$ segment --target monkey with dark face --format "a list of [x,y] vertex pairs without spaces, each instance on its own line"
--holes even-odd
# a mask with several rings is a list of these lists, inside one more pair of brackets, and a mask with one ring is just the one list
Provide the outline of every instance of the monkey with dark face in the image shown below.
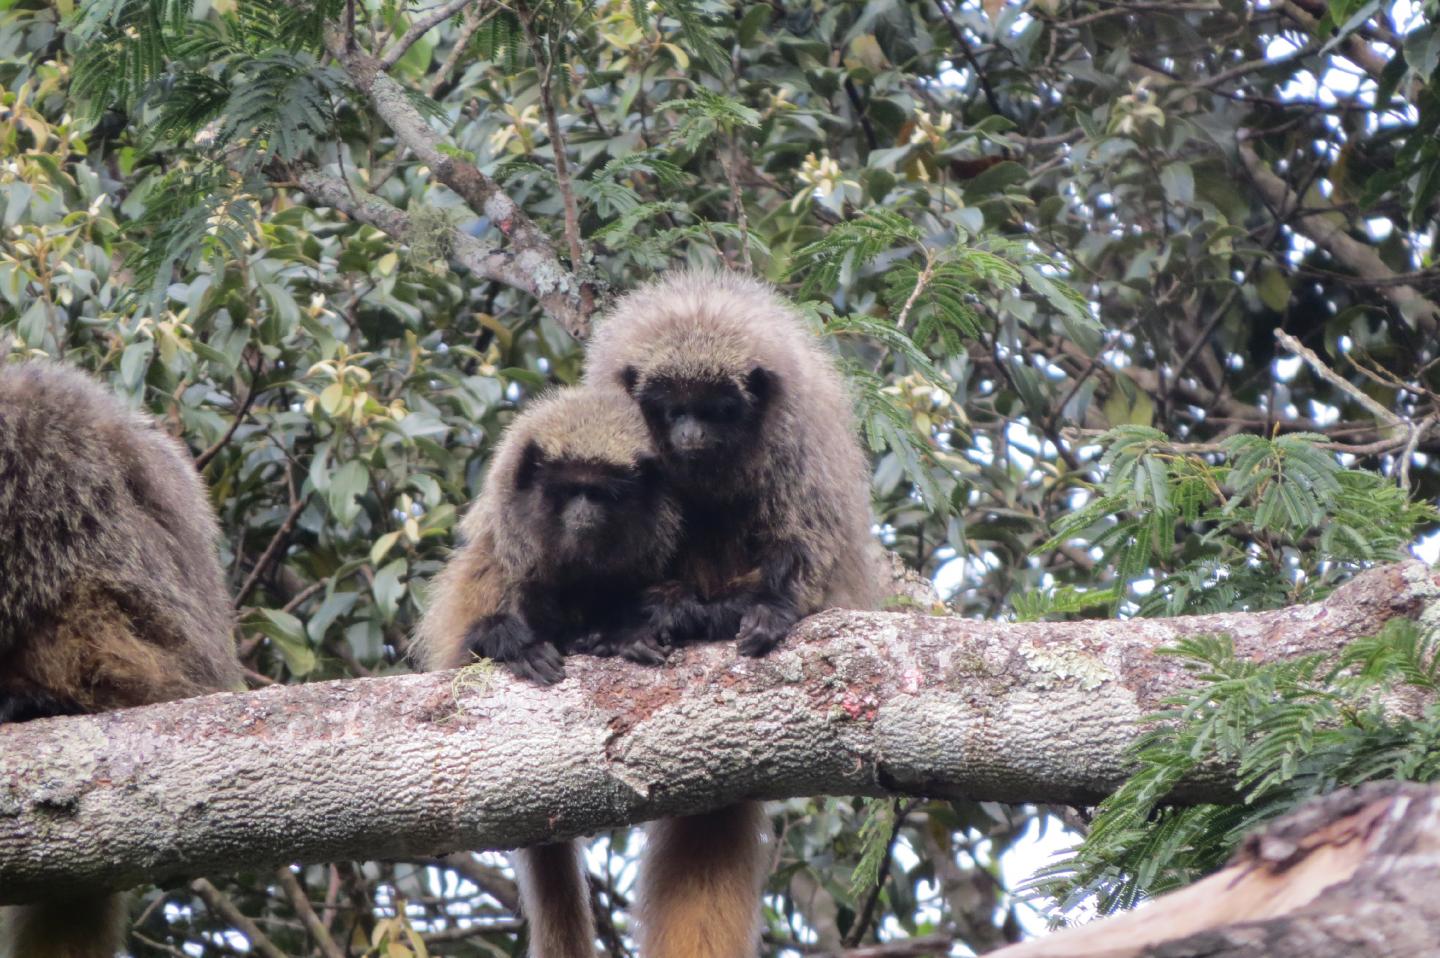
[[[241,686],[231,634],[232,619],[216,549],[218,531],[214,513],[187,451],[146,417],[126,409],[109,391],[78,371],[50,363],[34,362],[0,367],[0,723],[142,705]],[[0,954],[9,958],[113,958],[123,937],[124,907],[118,896],[96,896],[0,909]]]
[[500,662],[523,677],[548,685],[562,680],[564,652],[609,652],[652,663],[664,658],[636,617],[643,589],[659,577],[673,553],[679,530],[679,515],[664,488],[646,428],[630,404],[612,394],[568,388],[534,403],[511,424],[495,453],[482,491],[460,526],[464,542],[438,576],[416,638],[419,661],[427,670],[465,666],[477,656]]
[[[643,590],[662,576],[679,535],[679,514],[665,490],[646,426],[628,398],[612,392],[567,388],[532,404],[511,424],[494,455],[482,491],[461,525],[464,541],[435,581],[430,605],[418,630],[419,661],[429,670],[467,665],[478,656],[502,662],[518,675],[545,684],[562,680],[565,653],[619,654],[644,663],[664,660],[640,614]],[[592,958],[595,934],[580,844],[567,841],[520,850],[514,857],[523,907],[528,920],[531,958]]]
[[[865,608],[875,605],[881,575],[877,548],[870,535],[869,475],[842,375],[797,311],[769,287],[743,276],[680,271],[622,297],[591,339],[586,382],[628,395],[643,413],[682,515],[682,536],[664,586],[649,593],[653,626],[671,642],[714,635],[738,617],[738,648],[744,655],[763,656],[803,616],[834,606]],[[759,804],[747,802],[711,813],[655,823],[650,830],[636,892],[640,958],[746,958],[756,953],[767,822]]]
[[592,338],[586,382],[623,389],[641,408],[683,515],[683,535],[671,578],[691,587],[702,602],[732,595],[735,582],[759,582],[745,587],[755,598],[737,634],[742,653],[759,656],[770,650],[798,618],[831,606],[863,608],[873,605],[881,576],[870,531],[869,474],[842,374],[802,317],[768,286],[740,275],[681,271],[622,297]]

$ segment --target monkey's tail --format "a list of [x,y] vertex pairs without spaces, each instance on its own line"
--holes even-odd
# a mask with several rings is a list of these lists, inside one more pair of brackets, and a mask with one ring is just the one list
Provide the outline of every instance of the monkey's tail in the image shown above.
[[526,917],[529,936],[529,958],[593,958],[595,935],[587,875],[579,842],[563,842],[520,849],[515,853],[514,862],[520,892],[522,909]]
[[763,878],[769,867],[769,821],[760,802],[744,802],[705,814],[659,821],[648,827],[636,893],[637,938],[640,958],[755,958],[758,946]]
[[99,895],[0,908],[0,958],[115,958],[124,939],[127,910],[123,895]]

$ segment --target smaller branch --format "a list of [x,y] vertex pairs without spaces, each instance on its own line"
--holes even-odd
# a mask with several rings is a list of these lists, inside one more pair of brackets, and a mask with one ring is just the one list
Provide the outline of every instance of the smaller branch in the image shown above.
[[936,6],[950,31],[964,59],[973,72],[991,110],[996,116],[1005,116],[1004,112],[986,74],[981,68],[970,47],[959,24],[954,20],[945,0],[935,0]]
[[268,938],[251,919],[242,913],[222,892],[206,879],[200,878],[191,882],[190,888],[204,901],[208,909],[247,939],[251,946],[264,958],[288,958]]
[[919,803],[920,799],[909,799],[902,804],[900,798],[892,799],[894,821],[886,845],[884,858],[876,882],[869,892],[854,924],[845,940],[846,948],[853,948],[857,947],[872,924],[880,895],[889,876],[894,847],[907,816]]
[[264,575],[268,572],[283,550],[309,497],[296,495],[294,490],[293,473],[287,463],[286,474],[292,497],[291,505],[286,517],[240,589],[235,599],[236,608],[244,605]]
[[247,394],[236,414],[226,431],[216,442],[195,457],[195,468],[202,473],[210,461],[230,442],[238,428],[245,419],[258,394],[256,383],[259,375],[259,363],[257,362]]
[[578,208],[570,176],[566,142],[560,125],[553,95],[554,62],[534,27],[534,14],[521,4],[519,17],[540,74],[539,94],[554,158],[556,182],[563,202],[565,235],[569,251],[571,269],[577,271],[583,269],[584,259],[579,225]]
[[475,4],[478,0],[450,0],[440,4],[422,16],[416,18],[407,32],[379,57],[378,64],[381,70],[388,71],[400,60],[411,47],[433,28],[462,10]]
[[[408,147],[440,182],[460,196],[473,212],[486,216],[514,244],[517,260],[525,259],[524,268],[513,271],[493,271],[480,274],[535,295],[554,318],[580,339],[588,333],[588,320],[595,307],[594,290],[561,265],[549,237],[497,183],[456,150],[450,148],[413,105],[405,88],[382,70],[378,59],[359,50],[346,48],[341,39],[332,34],[327,37],[327,48],[404,147]],[[409,223],[403,213],[371,195],[362,202],[371,215],[394,224]],[[393,236],[404,229],[380,227]],[[302,176],[302,188],[314,195]],[[360,194],[354,194],[351,206],[360,201]],[[575,260],[571,267],[578,268],[581,261]],[[348,183],[336,181],[348,191]],[[556,153],[563,154],[563,141]],[[344,209],[340,202],[329,204]],[[473,243],[474,238],[460,233]]]
[[740,160],[739,137],[733,128],[729,133],[729,160],[722,159],[721,164],[726,174],[730,190],[730,199],[733,217],[740,232],[740,252],[742,266],[745,272],[752,272],[753,266],[749,243],[749,234],[748,219],[738,178],[738,168]]
[[432,99],[438,97],[458,65],[466,51],[473,36],[485,19],[479,12],[478,5],[466,8],[462,25],[451,50],[437,72],[428,92]]
[[1313,351],[1306,347],[1297,339],[1278,327],[1274,332],[1275,337],[1282,346],[1301,359],[1320,377],[1349,396],[1374,415],[1380,421],[1392,426],[1405,426],[1404,421],[1392,411],[1378,402],[1328,367]]
[[[576,338],[583,340],[588,333],[591,309],[584,304],[576,278],[557,261],[552,249],[518,248],[513,252],[497,250],[495,246],[456,229],[449,234],[450,258],[479,276],[524,292],[536,298],[544,310]],[[342,180],[308,170],[298,177],[298,186],[322,204],[332,207],[382,231],[401,242],[408,241],[411,224],[408,214],[378,197],[352,188]]]
[[[1392,280],[1395,275],[1373,247],[1352,238],[1346,231],[1346,224],[1340,211],[1334,209],[1299,213],[1300,200],[1285,181],[1262,162],[1251,146],[1242,139],[1237,148],[1240,158],[1265,201],[1282,215],[1291,215],[1294,228],[1331,254],[1337,261],[1367,280]],[[1440,330],[1440,308],[1412,286],[1403,284],[1384,284],[1376,287],[1378,293],[1399,309],[1403,317],[1422,331],[1433,333]]]
[[298,880],[288,866],[282,866],[276,870],[276,877],[287,898],[325,958],[346,958],[316,914]]

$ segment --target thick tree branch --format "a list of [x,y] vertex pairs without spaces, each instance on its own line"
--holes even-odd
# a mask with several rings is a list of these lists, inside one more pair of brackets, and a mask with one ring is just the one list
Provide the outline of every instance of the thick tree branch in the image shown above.
[[1353,956],[1425,956],[1434,954],[1440,923],[1440,805],[1440,788],[1388,782],[1335,793],[1309,804],[1250,836],[1226,869],[1139,910],[993,953],[999,958],[1349,958]]
[[[524,257],[544,271],[541,287],[549,292],[548,302],[542,298],[543,307],[580,339],[588,332],[589,315],[594,308],[594,293],[560,263],[550,239],[490,177],[447,145],[412,102],[406,88],[384,72],[384,62],[359,49],[347,46],[340,35],[327,36],[327,47],[361,92],[368,96],[380,118],[389,126],[401,144],[413,151],[441,182],[461,197],[473,212],[487,216],[514,245],[517,258]],[[531,293],[531,288],[498,277],[491,277]]]
[[[1378,282],[1374,290],[1398,308],[1402,315],[1418,329],[1432,333],[1440,331],[1440,307],[1426,298],[1414,286],[1392,283],[1396,273],[1387,266],[1373,247],[1350,237],[1346,231],[1348,223],[1338,209],[1294,214],[1290,220],[1294,228],[1330,254],[1340,263],[1367,281]],[[1238,144],[1239,155],[1253,181],[1269,205],[1283,217],[1297,209],[1300,201],[1283,179],[1262,162],[1249,144],[1243,141]]]
[[[578,339],[588,333],[589,315],[582,305],[578,280],[556,260],[552,251],[517,246],[512,250],[501,250],[458,229],[451,229],[448,236],[451,259],[481,277],[501,283],[534,296],[551,316]],[[411,219],[405,212],[376,196],[352,188],[341,180],[311,170],[298,175],[298,186],[322,204],[335,208],[403,242],[410,238]]]
[[[357,858],[408,858],[464,849],[511,847],[715,807],[738,799],[845,794],[907,794],[1007,801],[1091,802],[1123,781],[1127,750],[1146,713],[1193,679],[1158,648],[1189,634],[1228,634],[1240,654],[1259,660],[1332,651],[1400,616],[1431,621],[1440,616],[1440,576],[1416,562],[1366,572],[1321,603],[1275,611],[1150,620],[1007,624],[907,614],[833,611],[809,618],[774,654],[758,660],[737,657],[730,643],[687,649],[662,669],[576,656],[563,684],[539,689],[484,666],[463,672],[265,688],[111,713],[0,726],[0,902],[128,884],[167,876]],[[1233,796],[1220,769],[1180,787],[1181,798],[1224,800]]]

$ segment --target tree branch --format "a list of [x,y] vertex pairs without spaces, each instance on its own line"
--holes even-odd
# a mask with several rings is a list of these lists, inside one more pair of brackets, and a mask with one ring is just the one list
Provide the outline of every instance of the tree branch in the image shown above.
[[1432,954],[1440,927],[1440,897],[1432,893],[1440,880],[1440,787],[1386,782],[1340,791],[1312,802],[1249,836],[1230,864],[1220,872],[1138,910],[993,953],[1000,958],[1347,958],[1356,955],[1418,956]]
[[378,68],[386,72],[393,67],[417,41],[436,26],[468,7],[478,4],[479,0],[449,0],[439,4],[423,15],[417,17],[403,36],[392,44],[377,60]]
[[[1294,228],[1333,256],[1340,263],[1367,281],[1386,281],[1374,287],[1376,292],[1396,306],[1404,317],[1418,329],[1431,333],[1440,332],[1440,307],[1426,298],[1414,286],[1391,283],[1395,276],[1373,247],[1351,238],[1346,231],[1347,221],[1338,210],[1294,213],[1291,221]],[[1250,145],[1243,141],[1238,144],[1240,158],[1265,200],[1283,216],[1298,209],[1300,201],[1284,180],[1263,163]]]
[[[535,297],[550,315],[574,336],[582,340],[588,333],[589,315],[584,306],[575,277],[558,262],[552,251],[516,246],[514,250],[501,250],[458,229],[449,232],[450,258],[482,278],[494,280]],[[320,203],[332,207],[382,231],[401,242],[408,242],[412,221],[407,214],[379,197],[352,188],[343,181],[314,171],[305,171],[298,176],[298,186]]]
[[[514,847],[712,808],[741,799],[845,794],[902,795],[1085,804],[1114,789],[1129,773],[1127,747],[1160,701],[1194,679],[1158,648],[1187,635],[1228,634],[1240,654],[1259,661],[1338,649],[1396,617],[1440,617],[1440,576],[1413,562],[1372,570],[1338,589],[1323,603],[1274,611],[1163,619],[1012,624],[894,613],[833,611],[806,619],[778,651],[759,661],[738,657],[729,642],[684,649],[663,669],[574,656],[565,683],[540,689],[487,666],[447,673],[273,687],[98,715],[48,719],[0,726],[0,903],[123,886],[169,876],[360,858],[417,858],[462,849]],[[1233,800],[1223,769],[1180,786],[1181,800]]]
[[[339,34],[327,35],[327,47],[361,92],[369,97],[377,113],[404,146],[412,150],[440,182],[459,195],[473,212],[487,216],[514,245],[517,258],[522,257],[543,271],[545,279],[538,285],[549,292],[549,300],[542,299],[542,306],[578,338],[588,334],[589,317],[594,308],[594,292],[561,264],[548,236],[493,179],[446,144],[411,101],[407,89],[384,72],[382,61],[356,48],[348,48]],[[496,280],[531,293],[530,284],[521,285],[495,275]]]

